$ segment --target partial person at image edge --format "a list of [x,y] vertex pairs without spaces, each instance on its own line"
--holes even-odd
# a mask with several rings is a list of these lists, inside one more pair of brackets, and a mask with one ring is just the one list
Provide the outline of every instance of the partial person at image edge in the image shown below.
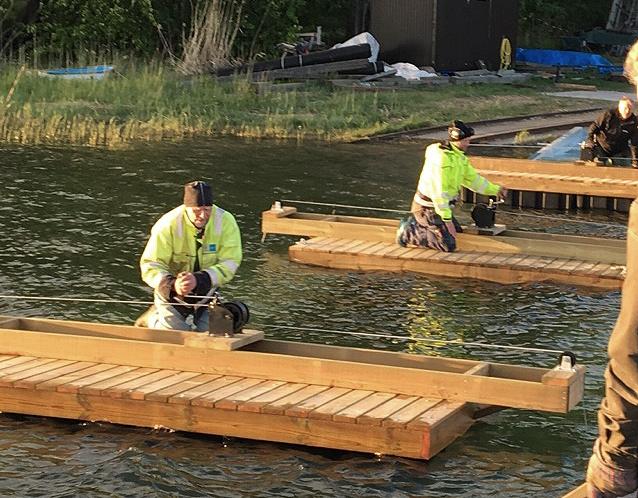
[[[586,477],[588,498],[604,498],[635,497],[638,486],[638,308],[636,304],[638,300],[638,198],[631,203],[628,223],[626,272],[622,288],[620,312],[608,343],[608,363],[605,372],[605,393],[598,412],[598,436],[593,446],[592,454],[589,460]],[[625,60],[625,74],[635,86],[638,82],[638,41],[629,50]]]
[[[208,312],[206,306],[195,307],[191,304],[208,304],[217,289],[232,280],[242,261],[242,248],[240,232],[234,216],[213,203],[212,188],[206,183],[198,180],[184,185],[184,203],[162,216],[154,225],[140,260],[142,278],[154,291],[155,310],[148,319],[147,326],[151,328],[208,331]],[[166,303],[182,303],[185,305],[170,305]]]

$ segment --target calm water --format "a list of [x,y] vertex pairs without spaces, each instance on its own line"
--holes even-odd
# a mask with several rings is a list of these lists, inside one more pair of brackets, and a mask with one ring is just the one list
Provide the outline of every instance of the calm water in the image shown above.
[[[420,169],[421,147],[414,145],[303,145],[225,140],[135,147],[121,151],[56,148],[4,148],[0,173],[0,294],[134,300],[149,300],[151,291],[139,279],[137,262],[153,220],[181,202],[181,184],[196,178],[212,182],[218,204],[234,213],[242,229],[245,259],[237,277],[223,294],[245,301],[251,308],[254,326],[263,327],[271,338],[424,353],[550,367],[556,362],[553,355],[457,347],[432,349],[427,343],[364,339],[337,333],[298,330],[303,327],[572,350],[588,368],[585,400],[567,416],[509,409],[482,420],[430,462],[317,449],[101,424],[6,415],[0,416],[0,496],[24,497],[121,496],[292,496],[479,496],[538,497],[557,496],[580,483],[596,430],[595,412],[601,396],[606,344],[619,308],[619,295],[547,284],[512,286],[410,275],[337,271],[293,265],[287,261],[286,248],[294,239],[271,235],[262,244],[258,216],[276,199],[299,199],[406,210]],[[143,310],[137,305],[0,300],[0,313],[128,324]],[[506,217],[509,224],[524,222],[528,228],[622,236],[625,229]],[[580,219],[624,224],[626,216],[603,213],[573,213]]]

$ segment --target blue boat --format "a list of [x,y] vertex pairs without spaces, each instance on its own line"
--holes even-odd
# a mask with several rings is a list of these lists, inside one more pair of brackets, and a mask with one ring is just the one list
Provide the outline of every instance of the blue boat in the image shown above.
[[97,66],[86,66],[74,68],[61,68],[38,71],[38,74],[42,76],[69,79],[101,79],[114,70],[114,66],[99,65]]

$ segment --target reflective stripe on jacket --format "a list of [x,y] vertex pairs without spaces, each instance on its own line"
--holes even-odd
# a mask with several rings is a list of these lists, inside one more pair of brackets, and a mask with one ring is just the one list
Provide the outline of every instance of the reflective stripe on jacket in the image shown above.
[[239,228],[232,214],[213,204],[211,215],[206,225],[200,248],[196,253],[196,241],[197,229],[187,217],[186,208],[182,205],[165,214],[154,225],[149,239],[140,260],[142,278],[151,288],[156,289],[164,277],[184,272],[194,272],[196,256],[199,258],[199,271],[204,271],[210,276],[212,288],[220,287],[233,278],[242,260],[242,249]]
[[[443,220],[449,221],[453,218],[449,202],[458,197],[462,186],[475,192],[486,195],[496,195],[501,187],[490,182],[477,173],[470,163],[465,153],[453,144],[434,143],[426,148],[424,164],[420,177],[414,202],[423,206],[433,207]],[[431,202],[423,200],[419,194],[430,198]]]

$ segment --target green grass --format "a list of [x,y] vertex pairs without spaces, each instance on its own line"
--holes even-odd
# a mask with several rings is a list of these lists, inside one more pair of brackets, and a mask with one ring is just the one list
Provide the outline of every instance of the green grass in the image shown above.
[[[366,136],[447,123],[453,118],[469,121],[590,107],[593,102],[544,96],[541,92],[555,90],[552,80],[534,79],[524,85],[446,85],[397,91],[363,92],[346,89],[335,89],[327,84],[315,83],[295,91],[258,93],[253,85],[242,79],[222,83],[206,76],[194,77],[187,80],[161,65],[154,64],[130,69],[126,73],[99,81],[48,79],[26,70],[16,80],[17,68],[6,67],[0,74],[0,142],[41,143],[69,143],[83,145],[119,145],[136,141],[155,141],[200,135],[215,136],[227,135],[266,138],[316,139],[342,141]],[[624,83],[623,88],[630,92],[630,87]],[[609,82],[616,90],[617,84]]]

